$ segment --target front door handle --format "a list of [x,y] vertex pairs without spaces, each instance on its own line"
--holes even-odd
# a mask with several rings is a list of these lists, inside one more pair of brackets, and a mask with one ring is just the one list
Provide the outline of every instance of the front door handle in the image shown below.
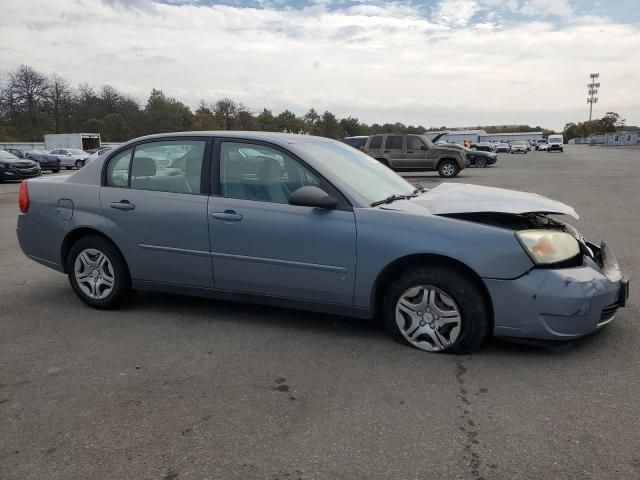
[[211,215],[212,218],[220,220],[229,221],[242,221],[243,216],[239,214],[232,210],[226,210],[223,212],[213,212]]
[[122,210],[126,211],[135,209],[135,205],[131,203],[127,200],[122,200],[119,202],[111,202],[110,207],[115,209]]

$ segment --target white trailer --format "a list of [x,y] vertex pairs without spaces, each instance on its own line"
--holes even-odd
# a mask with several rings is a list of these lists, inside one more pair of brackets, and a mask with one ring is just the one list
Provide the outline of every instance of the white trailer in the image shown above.
[[71,133],[69,134],[48,134],[44,136],[45,144],[45,149],[49,151],[60,148],[71,149],[90,150],[100,148],[101,144],[100,133]]

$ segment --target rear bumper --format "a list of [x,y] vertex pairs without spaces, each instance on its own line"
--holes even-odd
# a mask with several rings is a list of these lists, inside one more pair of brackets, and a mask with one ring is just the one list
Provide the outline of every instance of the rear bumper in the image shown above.
[[621,276],[619,271],[604,271],[590,258],[586,257],[582,267],[562,269],[534,269],[522,277],[512,280],[484,279],[485,283],[491,295],[494,309],[494,335],[498,336],[517,337],[544,340],[569,340],[592,333],[610,322],[615,316],[617,309],[625,305],[628,291],[628,281]]

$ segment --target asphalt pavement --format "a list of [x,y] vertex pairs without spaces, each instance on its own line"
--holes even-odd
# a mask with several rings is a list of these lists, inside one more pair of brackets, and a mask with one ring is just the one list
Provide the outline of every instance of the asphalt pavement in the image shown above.
[[[567,146],[564,153],[500,154],[497,166],[482,169],[468,168],[452,181],[518,189],[539,193],[574,206],[582,218],[574,224],[591,240],[607,240],[632,283],[630,304],[601,332],[564,347],[536,348],[492,340],[474,355],[429,354],[394,343],[379,323],[313,313],[151,293],[138,293],[126,309],[110,312],[91,310],[77,299],[64,276],[25,258],[16,241],[17,184],[0,184],[0,479],[270,479],[627,479],[640,479],[640,338],[638,288],[640,277],[640,149]],[[429,188],[442,180],[435,173],[405,175]]]

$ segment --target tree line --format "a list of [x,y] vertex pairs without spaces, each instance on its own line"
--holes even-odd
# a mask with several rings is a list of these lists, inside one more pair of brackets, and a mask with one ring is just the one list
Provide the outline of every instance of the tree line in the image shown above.
[[626,123],[625,119],[615,112],[607,112],[602,118],[581,122],[571,122],[566,124],[563,131],[565,139],[582,138],[586,138],[593,134],[613,132],[623,129]]
[[[367,124],[353,117],[339,118],[330,111],[321,112],[312,108],[303,115],[298,115],[288,109],[278,113],[265,108],[256,112],[240,102],[227,98],[210,101],[202,100],[194,111],[187,105],[157,89],[152,89],[144,105],[139,104],[134,98],[109,85],[96,88],[84,83],[74,87],[59,74],[47,75],[27,65],[22,65],[13,71],[7,72],[0,88],[0,141],[42,141],[45,133],[100,132],[103,141],[121,142],[144,134],[191,130],[248,130],[301,132],[333,138],[380,133],[422,133],[435,130],[447,130],[446,126],[428,128],[400,123]],[[540,126],[514,125],[483,127],[490,133],[507,133],[519,131],[544,130]]]

